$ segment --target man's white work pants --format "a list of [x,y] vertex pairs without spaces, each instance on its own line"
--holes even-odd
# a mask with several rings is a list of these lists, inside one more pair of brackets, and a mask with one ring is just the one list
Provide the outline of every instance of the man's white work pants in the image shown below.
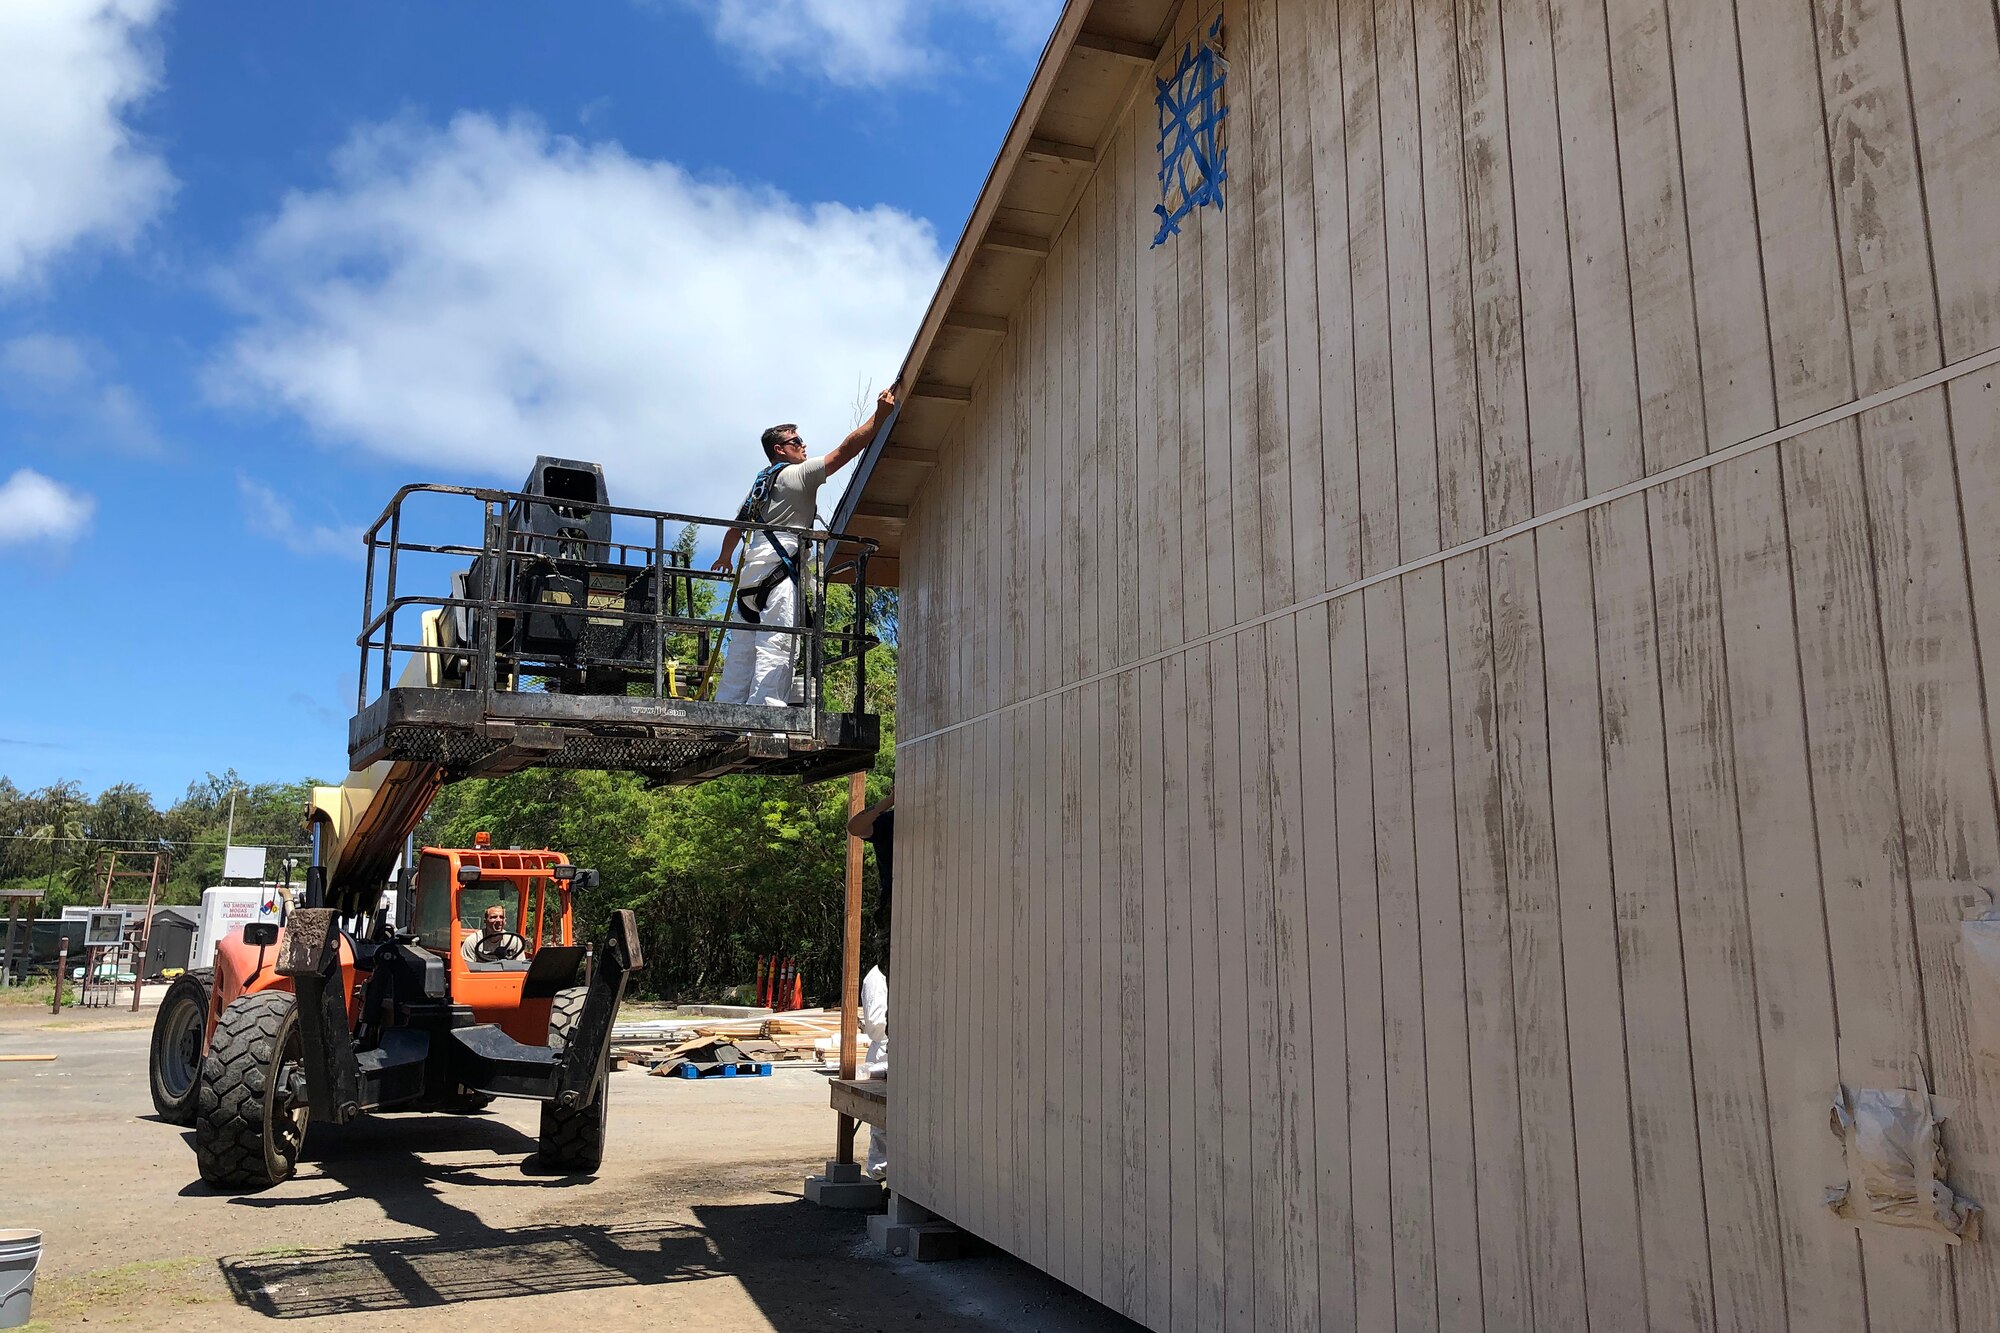
[[[729,632],[722,675],[716,698],[719,702],[783,707],[790,705],[794,676],[794,657],[800,640],[798,635],[737,628]],[[794,581],[784,578],[769,592],[759,623],[768,626],[794,626],[798,591]],[[758,552],[753,552],[740,577],[741,586],[752,587],[777,567],[775,560],[757,560]],[[731,608],[731,619],[740,615],[740,608]],[[761,533],[751,539],[761,543]]]

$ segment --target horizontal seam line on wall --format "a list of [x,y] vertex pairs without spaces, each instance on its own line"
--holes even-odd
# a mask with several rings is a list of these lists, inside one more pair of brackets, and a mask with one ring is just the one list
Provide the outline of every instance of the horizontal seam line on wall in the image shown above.
[[1165,660],[1318,606],[1327,604],[1610,504],[1875,410],[2000,363],[1999,346],[1881,391],[1747,439],[1662,471],[1472,540],[1402,564],[1169,648],[898,742],[895,747],[900,750]]

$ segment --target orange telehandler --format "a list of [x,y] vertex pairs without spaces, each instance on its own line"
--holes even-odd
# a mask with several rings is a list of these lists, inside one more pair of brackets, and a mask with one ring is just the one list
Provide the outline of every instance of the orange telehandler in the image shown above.
[[[878,746],[878,720],[866,712],[866,573],[873,542],[803,529],[772,529],[799,543],[802,612],[793,627],[802,698],[787,708],[732,705],[707,699],[728,617],[712,615],[699,572],[666,534],[718,521],[610,506],[597,465],[543,457],[520,493],[439,486],[405,486],[368,532],[367,606],[347,783],[312,790],[306,899],[279,924],[251,922],[220,942],[212,964],[174,982],[157,1015],[149,1058],[152,1097],[162,1119],[192,1126],[201,1178],[221,1188],[263,1189],[295,1171],[308,1127],[380,1110],[474,1111],[497,1096],[541,1102],[540,1159],[551,1170],[591,1172],[602,1162],[608,1113],[605,1074],[613,1025],[629,976],[644,965],[632,913],[613,910],[587,970],[574,925],[575,898],[597,887],[597,874],[552,851],[422,848],[406,844],[444,782],[538,766],[633,769],[658,782],[688,783],[735,771],[835,777],[867,767]],[[432,540],[423,502],[483,508],[479,544]],[[414,567],[437,556],[455,562],[448,596],[399,593]],[[839,581],[855,585],[853,620],[832,628],[817,589]],[[827,667],[852,661],[853,712],[826,709]],[[497,953],[478,947],[482,917],[497,906],[519,946]],[[397,612],[422,627],[417,641],[397,641]],[[403,857],[393,920],[384,891]],[[646,539],[619,541],[621,526]]]

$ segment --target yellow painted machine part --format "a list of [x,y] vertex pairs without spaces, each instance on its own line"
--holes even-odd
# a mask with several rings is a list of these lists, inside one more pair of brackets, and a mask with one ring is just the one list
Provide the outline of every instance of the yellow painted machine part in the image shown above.
[[[407,836],[413,831],[443,783],[443,771],[433,764],[408,761],[382,761],[352,774],[339,786],[314,786],[309,797],[309,820],[320,832],[321,863],[326,869],[329,905],[339,907],[344,894],[370,897],[384,885]],[[397,680],[398,687],[438,687],[442,658],[426,653],[412,656]],[[442,612],[434,610],[423,616],[422,641],[428,646],[440,644]]]

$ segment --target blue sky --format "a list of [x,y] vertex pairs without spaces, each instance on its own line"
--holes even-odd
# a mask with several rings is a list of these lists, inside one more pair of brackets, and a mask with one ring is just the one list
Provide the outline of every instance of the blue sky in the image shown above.
[[254,781],[344,772],[361,596],[358,531],[406,480],[515,485],[537,451],[604,461],[615,502],[728,511],[757,465],[756,431],[795,418],[811,443],[828,446],[851,423],[860,391],[893,375],[1060,7],[1056,0],[378,0],[291,4],[228,0],[40,0],[0,6],[0,559],[14,647],[0,706],[0,773],[20,784],[141,782],[164,804],[202,772],[233,767]]

